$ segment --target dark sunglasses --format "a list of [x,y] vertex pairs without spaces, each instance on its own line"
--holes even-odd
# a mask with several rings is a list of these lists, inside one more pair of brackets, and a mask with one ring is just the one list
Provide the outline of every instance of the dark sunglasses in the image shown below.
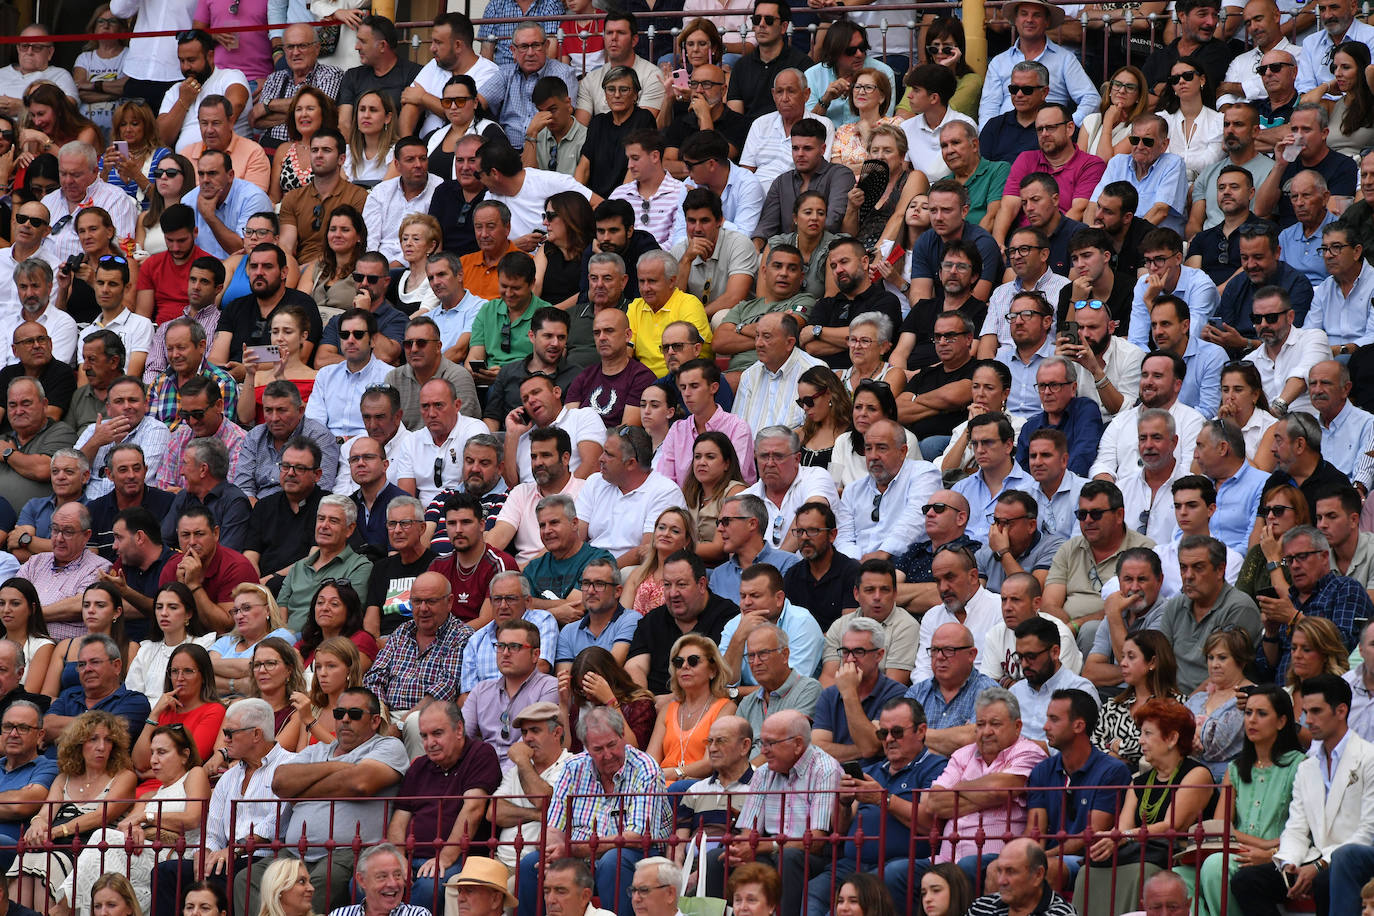
[[340,339],[349,339],[362,340],[368,337],[369,335],[366,329],[356,329],[354,330],[341,330],[339,333]]
[[177,410],[177,417],[182,420],[193,420],[200,423],[208,412],[208,408],[204,409],[186,409],[182,408]]
[[1261,64],[1255,67],[1255,73],[1262,76],[1281,73],[1284,68],[1288,66],[1295,66],[1295,64],[1284,62],[1277,62],[1268,64]]
[[1251,313],[1251,319],[1253,324],[1257,326],[1270,323],[1277,324],[1283,316],[1287,314],[1287,310],[1282,312],[1265,314]]
[[795,399],[795,403],[801,408],[805,410],[811,409],[815,404],[817,400],[817,396],[800,396]]
[[406,339],[401,342],[404,349],[422,349],[429,344],[439,342],[429,339]]
[[355,283],[360,283],[375,284],[380,282],[385,279],[384,275],[373,275],[355,271],[352,274],[352,278]]
[[1075,518],[1080,522],[1086,519],[1090,518],[1094,521],[1100,521],[1105,514],[1114,510],[1106,508],[1082,509],[1081,508],[1074,511]]
[[755,14],[750,16],[751,23],[756,26],[767,26],[771,27],[779,21],[779,16]]
[[40,227],[48,225],[49,221],[42,217],[21,214],[17,214],[14,218],[17,225],[32,225],[36,227]]
[[312,220],[311,225],[312,231],[319,231],[322,225],[323,207],[323,203],[316,205],[312,210]]
[[1008,85],[1008,92],[1012,95],[1016,95],[1020,94],[1029,95],[1045,87],[1036,86],[1014,85]]
[[342,721],[347,718],[355,722],[361,721],[368,714],[365,710],[358,708],[335,707],[332,712],[335,720]]
[[867,53],[869,49],[868,43],[866,43],[847,47],[841,52],[842,56],[854,56],[863,53]]
[[932,511],[939,513],[943,513],[951,508],[949,505],[942,503],[933,503],[929,504],[926,504],[921,507],[921,514],[928,514]]
[[1170,86],[1174,86],[1184,82],[1190,82],[1198,77],[1198,72],[1190,70],[1182,73],[1172,74],[1167,77],[1167,82]]
[[693,654],[685,657],[676,657],[672,659],[671,664],[674,669],[681,669],[685,667],[695,668],[702,663],[702,656],[698,654]]
[[1133,147],[1142,144],[1147,148],[1153,148],[1155,144],[1155,138],[1151,137],[1143,137],[1135,135],[1132,135],[1128,138],[1130,143]]
[[903,739],[907,732],[907,728],[903,726],[895,726],[891,728],[879,728],[875,730],[875,734],[881,741],[885,741],[890,735],[894,740],[899,740]]
[[1272,515],[1277,518],[1282,518],[1284,514],[1295,510],[1291,507],[1282,505],[1274,505],[1272,506],[1261,506],[1257,512],[1258,516],[1262,518],[1266,518]]
[[178,168],[165,167],[157,169],[152,173],[154,178],[177,178],[182,176],[183,171]]

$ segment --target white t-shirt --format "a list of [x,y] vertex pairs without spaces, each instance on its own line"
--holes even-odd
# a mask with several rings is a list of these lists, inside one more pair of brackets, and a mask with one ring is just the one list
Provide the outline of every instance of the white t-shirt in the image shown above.
[[[783,128],[781,116],[776,111],[758,118],[750,127],[739,160],[740,165],[754,169],[754,175],[766,193],[775,178],[793,168],[790,137]],[[827,118],[807,111],[805,117],[820,122],[825,126],[826,134],[823,158],[829,162],[834,143],[834,124]]]
[[[478,88],[482,87],[486,81],[499,74],[499,67],[492,60],[479,56],[474,64],[463,74],[457,74],[441,67],[432,59],[426,63],[411,85],[422,87],[427,93],[438,98],[443,98],[443,89],[454,75],[466,75],[471,77]],[[426,110],[417,135],[424,137],[448,123],[446,119]]]
[[31,319],[25,317],[21,320],[33,320],[43,325],[51,338],[53,358],[70,364],[76,365],[78,330],[76,322],[65,312],[50,304],[42,314]]
[[510,238],[515,239],[528,234],[543,225],[542,219],[546,199],[554,194],[565,191],[575,191],[590,200],[592,191],[571,177],[559,172],[528,168],[523,171],[525,178],[518,196],[510,197],[488,191],[485,197],[487,201],[498,201],[506,205],[511,211],[511,225]]
[[[175,147],[179,149],[202,140],[198,120],[199,103],[209,95],[225,95],[230,87],[238,85],[251,93],[248,81],[242,71],[230,68],[216,68],[201,89],[196,99],[187,111]],[[176,104],[181,83],[169,87],[164,96],[158,114],[169,113]],[[246,103],[235,125],[235,132],[241,136],[251,136],[251,128],[248,121],[248,115],[251,105]]]
[[126,354],[148,353],[154,334],[154,326],[150,319],[124,309],[108,326],[99,325],[99,318],[80,332],[77,344],[79,348],[88,337],[101,330],[110,330],[117,334],[125,346]]
[[599,473],[590,476],[576,498],[576,507],[579,520],[587,522],[590,542],[596,547],[605,549],[617,557],[638,546],[646,533],[651,531],[660,513],[667,508],[684,505],[685,501],[682,492],[672,480],[657,472],[651,472],[639,488],[625,495]]
[[36,82],[45,81],[55,84],[75,103],[80,101],[73,76],[68,70],[55,66],[50,66],[41,71],[21,75],[16,64],[0,69],[0,95],[16,98],[22,98],[26,90]]
[[[596,411],[589,407],[570,408],[564,407],[552,425],[567,431],[572,447],[569,470],[575,473],[582,463],[577,449],[579,443],[590,441],[600,445],[606,440],[606,428]],[[517,462],[521,483],[533,483],[528,431],[520,436],[517,445]]]

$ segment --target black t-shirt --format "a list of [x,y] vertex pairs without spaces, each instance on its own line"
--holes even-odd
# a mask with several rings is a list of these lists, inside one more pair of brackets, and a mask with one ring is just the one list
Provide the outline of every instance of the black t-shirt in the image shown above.
[[1282,485],[1297,486],[1307,500],[1310,516],[1316,518],[1316,504],[1321,494],[1333,488],[1350,486],[1350,478],[1325,459],[1321,460],[1311,475],[1301,484],[1296,484],[1294,478],[1285,471],[1277,469],[1270,475],[1261,492],[1267,492],[1273,487]]
[[447,181],[435,188],[431,200],[429,212],[440,224],[443,250],[462,256],[478,251],[472,222],[475,206],[485,198],[485,189],[479,191],[472,201],[467,201],[457,179]]
[[1295,106],[1300,100],[1300,95],[1295,92],[1293,98],[1286,104],[1275,108],[1267,96],[1254,102],[1260,114],[1260,126],[1262,130],[1286,124],[1290,120]]
[[285,493],[282,489],[260,499],[253,508],[244,550],[254,551],[260,554],[258,566],[264,575],[274,573],[305,557],[315,546],[315,520],[320,501],[329,492],[317,486],[293,513]]
[[374,564],[367,585],[364,607],[379,607],[382,612],[382,631],[389,634],[402,622],[410,617],[410,589],[416,577],[427,571],[438,555],[427,548],[414,563],[404,563],[399,554],[392,554]]
[[1070,240],[1076,232],[1087,227],[1083,223],[1061,215],[1057,229],[1049,238],[1049,268],[1051,272],[1066,277],[1070,277],[1069,268],[1070,264],[1069,247]]
[[[1223,39],[1213,38],[1189,56],[1197,60],[1202,66],[1210,86],[1215,87],[1222,83],[1229,65],[1235,55]],[[1142,68],[1146,79],[1146,85],[1152,90],[1161,83],[1165,83],[1172,67],[1179,59],[1179,38],[1169,44],[1154,51],[1145,61]]]
[[[1117,254],[1116,268],[1119,273],[1134,277],[1143,265],[1142,241],[1145,235],[1155,227],[1143,218],[1136,216],[1128,228],[1120,250]],[[1125,334],[1124,326],[1117,333]]]
[[[54,358],[41,370],[38,380],[42,385],[46,399],[50,405],[59,407],[64,413],[69,408],[77,386],[75,373],[70,366],[58,359]],[[26,374],[23,365],[19,363],[14,363],[0,370],[0,392],[6,392],[10,383]],[[2,425],[5,430],[12,429],[7,417]]]
[[[970,358],[954,371],[949,371],[938,361],[919,370],[908,381],[906,390],[918,396],[930,392],[957,381],[971,380],[977,361]],[[959,423],[968,418],[966,406],[955,409],[943,411],[909,425],[909,429],[918,439],[930,436],[948,436]]]
[[282,306],[294,304],[304,309],[310,320],[309,340],[318,345],[324,330],[318,307],[313,297],[299,290],[287,288],[278,304],[266,318],[262,317],[256,296],[250,294],[234,300],[223,309],[216,331],[229,331],[232,336],[228,360],[238,362],[242,360],[242,349],[245,345],[257,346],[270,344],[269,328],[271,319]]
[[[900,304],[897,298],[880,283],[870,283],[867,289],[853,299],[840,295],[820,299],[810,312],[811,324],[823,327],[848,327],[852,319],[863,313],[875,311],[884,313],[892,323],[892,328],[900,327],[902,320]],[[847,368],[850,364],[848,350],[822,357],[832,368]],[[809,331],[803,329],[803,340],[811,339]]]
[[378,76],[370,65],[360,65],[347,70],[342,77],[337,99],[338,105],[355,105],[360,97],[367,92],[378,91],[390,97],[396,110],[401,110],[401,92],[414,82],[423,67],[411,61],[399,60],[386,75]]
[[784,591],[789,600],[800,607],[805,606],[816,619],[822,630],[826,631],[845,611],[858,607],[854,592],[859,575],[860,561],[838,552],[832,552],[831,566],[818,582],[812,575],[809,562],[795,563],[783,576]]
[[[714,130],[722,134],[737,151],[742,152],[751,123],[750,119],[726,106],[720,116],[714,119]],[[695,113],[689,110],[680,116],[676,116],[664,133],[666,148],[680,148],[687,138],[700,130],[699,122]]]
[[[1113,320],[1119,321],[1116,336],[1126,336],[1128,329],[1133,300],[1134,276],[1115,270],[1112,290],[1104,304]],[[1069,319],[1069,309],[1074,300],[1072,283],[1063,287],[1060,292],[1057,312],[1059,325]]]
[[[934,325],[940,313],[945,310],[943,296],[936,298],[924,299],[913,305],[899,328],[898,339],[902,333],[911,333],[917,338],[904,368],[910,370],[928,366],[937,360],[933,339]],[[973,322],[976,335],[986,319],[987,304],[979,299],[971,297],[957,310]],[[932,287],[938,294],[943,294],[943,287],[938,282]]]
[[[669,656],[674,642],[683,634],[669,613],[665,604],[647,612],[637,626],[627,657],[632,658],[645,654],[649,655],[648,689],[657,696],[669,693],[668,680]],[[714,641],[719,642],[725,624],[740,612],[736,604],[712,592],[708,592],[708,601],[692,630]]]
[[[87,546],[112,563],[118,558],[113,548],[112,526],[119,512],[115,493],[111,492],[91,501],[88,505],[92,521],[92,534]],[[175,494],[147,485],[140,505],[152,512],[160,520],[170,512]],[[9,525],[4,524],[4,520],[0,518],[0,529],[7,530],[13,528],[14,520],[12,517]]]
[[[1353,158],[1329,148],[1327,154],[1319,163],[1311,166],[1305,165],[1300,157],[1293,162],[1285,165],[1280,187],[1285,187],[1299,172],[1309,169],[1316,171],[1325,179],[1330,194],[1334,196],[1354,197],[1357,193],[1358,179],[1358,168]],[[1282,229],[1294,224],[1297,220],[1287,194],[1280,194],[1277,206],[1271,215],[1274,222]]]
[[587,159],[591,166],[587,186],[596,194],[605,197],[625,182],[628,163],[623,144],[625,137],[635,130],[657,130],[657,121],[647,109],[636,108],[622,124],[615,124],[610,113],[597,114],[591,118],[581,152],[582,157]]
[[794,68],[804,72],[815,63],[802,50],[785,43],[782,50],[775,59],[766,63],[760,59],[757,49],[739,58],[731,71],[726,100],[743,102],[745,118],[751,123],[758,118],[776,110],[771,91],[773,81],[777,74],[785,69]]
[[1228,236],[1225,233],[1225,226],[1224,222],[1198,233],[1189,246],[1189,255],[1197,254],[1201,260],[1201,268],[1218,287],[1233,275],[1240,266],[1239,239],[1239,227]]

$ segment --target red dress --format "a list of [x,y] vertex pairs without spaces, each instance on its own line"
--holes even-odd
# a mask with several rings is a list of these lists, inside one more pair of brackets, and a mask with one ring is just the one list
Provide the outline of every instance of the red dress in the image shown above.
[[[315,379],[287,379],[299,390],[303,403],[307,402],[313,389]],[[255,406],[255,422],[258,426],[264,422],[264,416],[262,403],[263,393],[266,386],[256,386],[254,390]]]

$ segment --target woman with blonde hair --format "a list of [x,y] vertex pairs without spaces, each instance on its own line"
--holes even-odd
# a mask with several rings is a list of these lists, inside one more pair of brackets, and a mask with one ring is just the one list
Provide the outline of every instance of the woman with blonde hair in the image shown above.
[[22,840],[39,848],[55,843],[60,849],[28,852],[12,863],[6,876],[10,881],[10,899],[32,902],[38,911],[57,911],[61,887],[74,867],[70,847],[75,837],[87,838],[97,829],[115,823],[130,807],[137,780],[128,748],[131,742],[124,719],[99,709],[77,716],[62,731],[58,741],[57,763],[58,773],[47,794],[45,802],[34,815]]
[[303,861],[295,858],[280,858],[268,865],[262,876],[260,888],[261,908],[258,916],[312,916],[314,891],[309,872]]
[[[173,152],[169,147],[160,146],[154,114],[147,104],[140,100],[131,100],[118,105],[113,111],[109,146],[104,150],[99,167],[100,178],[121,187],[138,201],[145,211],[150,207],[154,188],[155,174],[163,157]],[[115,145],[116,140],[128,144],[128,156],[123,155]]]
[[399,138],[397,128],[397,112],[390,94],[373,90],[364,93],[359,97],[354,110],[353,122],[343,154],[342,168],[344,177],[350,182],[369,189],[394,173],[395,144]]
[[[1290,663],[1286,676],[1285,687],[1294,695],[1296,707],[1301,708],[1301,696],[1300,685],[1303,680],[1322,674],[1343,675],[1349,670],[1349,652],[1336,625],[1326,618],[1300,615],[1290,627]],[[1305,720],[1305,716],[1300,714],[1300,720]]]
[[107,872],[95,880],[90,893],[92,916],[144,916],[145,908],[141,906],[129,879],[123,875],[115,872]]
[[232,617],[235,628],[210,646],[210,655],[216,674],[216,683],[222,697],[244,696],[249,686],[250,664],[254,650],[261,641],[271,635],[293,643],[296,637],[285,625],[285,617],[272,594],[266,587],[256,583],[242,583],[234,588],[232,595]]
[[312,666],[314,675],[308,691],[293,691],[290,700],[302,722],[301,735],[296,751],[302,751],[311,744],[319,742],[329,743],[335,740],[332,710],[338,706],[341,695],[344,690],[361,685],[364,671],[362,655],[353,641],[345,636],[336,636],[323,640],[315,650]]
[[631,596],[630,606],[641,615],[665,603],[662,577],[663,565],[667,557],[680,550],[695,550],[697,546],[697,536],[690,513],[680,507],[671,507],[662,511],[656,520],[652,538],[653,549],[645,563],[635,568],[626,578],[622,597]]
[[734,714],[737,705],[728,697],[726,685],[729,675],[716,641],[697,633],[688,633],[677,638],[670,653],[670,689],[674,699],[662,708],[646,751],[662,766],[665,781],[669,786],[685,778],[696,779],[711,775],[711,765],[707,757],[707,739],[712,723],[721,716]]
[[431,289],[427,275],[428,258],[439,251],[442,241],[442,229],[437,220],[427,213],[410,213],[401,219],[398,229],[402,258],[408,265],[401,275],[395,287],[400,310],[413,316],[426,313],[438,305],[438,299]]
[[693,446],[691,469],[683,485],[683,492],[690,520],[689,530],[693,531],[694,551],[707,563],[718,563],[726,557],[716,524],[725,500],[746,489],[740,464],[733,444],[723,432],[709,430],[697,436]]

